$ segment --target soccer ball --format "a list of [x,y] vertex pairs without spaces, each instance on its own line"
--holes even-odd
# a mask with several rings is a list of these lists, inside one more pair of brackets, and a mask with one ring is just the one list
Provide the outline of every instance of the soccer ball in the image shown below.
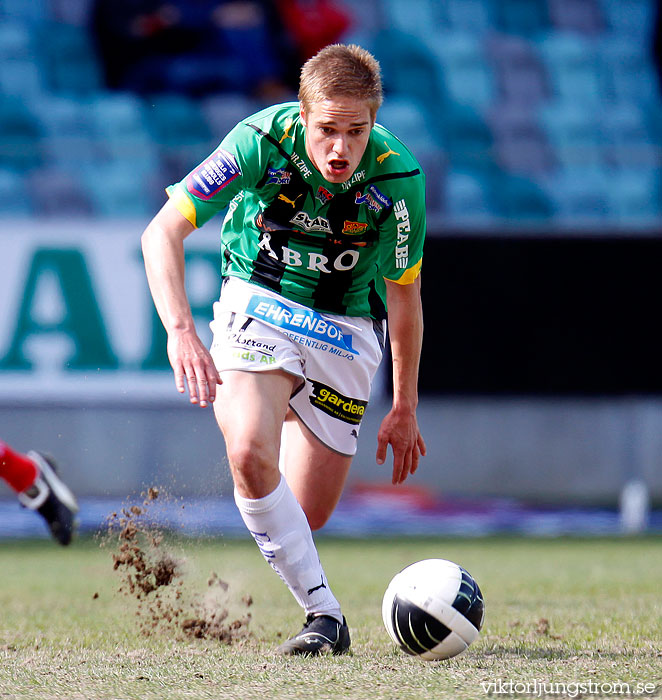
[[463,652],[479,635],[484,620],[484,604],[481,592],[473,577],[458,564],[442,559],[426,559],[409,565],[392,579],[383,598],[382,615],[385,626],[391,638],[406,653],[430,661],[450,658]]

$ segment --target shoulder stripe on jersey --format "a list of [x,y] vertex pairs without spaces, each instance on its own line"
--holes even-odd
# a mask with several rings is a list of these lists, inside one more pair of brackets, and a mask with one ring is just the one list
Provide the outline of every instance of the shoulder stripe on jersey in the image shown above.
[[267,139],[271,144],[275,146],[281,155],[289,161],[292,155],[288,153],[282,147],[278,141],[270,134],[264,131],[257,126],[250,123],[246,123],[246,125],[253,129],[260,135]]
[[195,207],[187,195],[183,193],[178,187],[167,188],[166,192],[168,196],[178,210],[194,227],[198,228],[197,223],[197,215]]
[[[289,162],[292,162],[292,154],[288,153],[272,135],[264,131],[254,124],[247,123],[246,125],[253,129],[261,136],[265,138],[278,150],[279,154]],[[295,168],[294,172],[298,175],[302,185],[306,187],[311,194],[313,193],[312,186],[303,179],[296,168]],[[268,176],[266,171],[262,178],[258,184],[258,186],[263,186]]]
[[414,266],[404,271],[400,278],[396,279],[392,279],[385,277],[386,280],[402,285],[407,285],[413,283],[420,273],[421,268],[422,264],[422,259],[420,259]]
[[416,176],[416,175],[421,174],[421,170],[418,168],[412,171],[397,173],[391,173],[373,177],[356,184],[362,187],[366,185],[374,182],[391,180],[395,179],[399,179]]

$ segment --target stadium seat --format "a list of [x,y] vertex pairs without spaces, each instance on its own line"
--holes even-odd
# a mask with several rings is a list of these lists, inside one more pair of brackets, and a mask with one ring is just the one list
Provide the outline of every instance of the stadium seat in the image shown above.
[[34,213],[39,216],[50,217],[69,217],[92,216],[94,212],[92,203],[86,189],[86,184],[83,178],[71,173],[50,167],[33,171],[26,177],[27,185],[33,199]]
[[32,57],[32,35],[26,24],[18,21],[13,21],[5,20],[0,25],[0,61],[20,59],[28,59]]
[[442,140],[429,123],[427,113],[417,101],[410,98],[397,95],[391,95],[381,108],[378,114],[378,122],[394,132],[412,152],[419,162],[426,176],[426,184],[427,188],[426,201],[428,211],[437,211],[440,206],[440,192],[436,184],[442,176],[445,166],[446,156],[442,148]]
[[545,69],[533,43],[523,37],[500,35],[496,35],[489,38],[486,43],[486,51],[489,58],[494,67],[497,90],[501,99],[506,102],[516,102],[528,105],[537,103],[549,97],[549,88]]
[[22,171],[40,164],[42,155],[40,145],[41,131],[37,119],[22,100],[6,96],[0,95],[0,167],[8,168]]
[[113,139],[139,136],[148,137],[145,116],[145,107],[143,101],[138,97],[129,93],[109,93],[101,92],[93,97],[90,101],[89,107],[91,118],[91,124],[95,131],[107,138]]
[[550,21],[553,27],[562,31],[574,31],[589,35],[597,35],[603,31],[605,23],[602,9],[599,0],[548,0]]
[[22,97],[23,96],[30,97],[38,93],[41,89],[41,75],[33,59],[33,45],[32,34],[25,22],[13,21],[0,21],[0,94]]
[[10,168],[0,167],[0,211],[4,217],[25,217],[30,216],[34,213],[32,207],[30,196],[30,191],[26,184],[24,177],[19,171]]
[[443,97],[442,84],[438,62],[425,43],[410,35],[401,32],[389,30],[377,33],[374,46],[375,55],[381,63],[385,92],[407,95],[417,98],[433,110]]
[[491,131],[481,115],[474,109],[451,104],[443,105],[438,114],[439,123],[437,128],[442,140],[442,146],[448,155],[450,166],[457,169],[484,171],[490,169],[493,164],[493,155],[492,151],[493,141]]
[[46,85],[52,92],[70,94],[88,94],[98,91],[101,87],[100,70],[88,34],[84,28],[68,24],[51,22],[41,26],[38,31],[38,38],[40,65],[45,77]]
[[654,100],[641,108],[644,119],[647,132],[650,134],[653,145],[658,149],[662,148],[662,101],[658,100]]
[[446,153],[440,148],[432,147],[422,151],[416,152],[415,155],[426,177],[426,209],[429,214],[438,214],[442,208],[442,197],[443,193],[439,184],[443,179],[448,166],[448,159]]
[[70,24],[81,27],[89,26],[90,18],[94,4],[93,0],[49,0],[50,16],[55,21]]
[[609,220],[610,206],[610,179],[605,171],[595,168],[571,168],[566,170],[562,170],[550,180],[547,186],[548,195],[554,203],[556,213],[555,220],[564,226],[579,227],[600,225]]
[[507,34],[519,34],[525,36],[533,37],[539,33],[545,31],[549,25],[549,19],[547,5],[547,0],[496,0],[495,4],[496,14],[496,22],[498,29]]
[[493,195],[495,208],[500,218],[513,224],[539,224],[548,223],[555,214],[555,206],[545,191],[534,181],[528,178],[504,174],[494,179]]
[[594,105],[601,100],[600,77],[600,66],[593,41],[579,35],[556,33],[549,33],[540,42],[539,46],[553,90],[558,99],[574,103],[590,103]]
[[107,154],[108,160],[128,160],[134,162],[134,166],[144,172],[158,168],[158,158],[157,149],[147,129],[144,103],[139,97],[126,93],[102,93],[91,100],[89,108],[91,123],[101,151]]
[[31,23],[39,23],[47,21],[50,16],[49,0],[0,0],[0,18],[3,22],[6,20],[18,20]]
[[187,97],[180,95],[172,94],[168,95],[157,95],[147,99],[146,115],[148,128],[158,144],[168,147],[175,147],[187,144],[196,144],[200,142],[208,142],[211,138],[211,134],[203,114],[197,102]]
[[229,94],[227,95],[215,95],[203,99],[200,104],[201,109],[210,131],[212,139],[220,141],[238,122],[260,110],[261,105],[251,98],[238,94]]
[[381,107],[378,114],[378,121],[393,132],[414,152],[418,152],[435,147],[435,136],[432,129],[428,123],[426,112],[417,100],[401,95],[392,95]]
[[15,96],[29,100],[33,100],[43,93],[42,77],[41,73],[35,63],[30,59],[0,59],[0,94]]
[[439,5],[443,7],[444,14],[443,21],[444,26],[453,31],[484,35],[491,31],[493,27],[493,2],[482,0],[447,0]]
[[48,158],[49,164],[74,173],[79,167],[92,166],[102,160],[102,152],[97,138],[88,103],[76,98],[57,96],[47,96],[41,100],[38,112],[40,125],[44,135],[44,150]]
[[82,171],[81,177],[94,208],[94,214],[106,217],[129,217],[148,218],[155,214],[159,205],[165,199],[164,195],[157,202],[157,192],[161,189],[154,181],[152,177],[146,177],[141,173],[131,167],[130,163],[102,163],[93,168],[87,168]]
[[195,101],[185,96],[170,94],[172,95],[158,95],[147,99],[147,108],[146,113],[148,130],[159,149],[164,172],[169,183],[180,179],[212,151],[218,144],[218,140],[211,132],[200,105]]
[[483,173],[452,169],[441,183],[444,216],[448,224],[459,226],[486,226],[495,223],[495,212],[490,204],[491,192],[491,185],[490,178]]
[[649,129],[643,110],[634,104],[627,102],[618,102],[607,107],[601,112],[600,127],[604,145],[606,161],[609,165],[621,170],[643,169],[643,171],[659,167],[662,162],[659,143],[655,143],[653,135]]
[[649,46],[634,42],[624,36],[608,34],[602,37],[598,45],[598,64],[600,75],[602,92],[608,99],[618,101],[645,104],[658,99],[660,87],[649,52]]
[[601,137],[600,128],[600,112],[580,104],[569,104],[565,102],[556,102],[543,106],[539,111],[541,124],[545,134],[554,151],[555,156],[563,168],[592,167],[602,167],[604,160],[604,143]]
[[383,14],[386,26],[422,39],[427,36],[432,28],[439,27],[441,20],[441,16],[438,3],[431,0],[408,0],[404,2],[400,0],[382,0]]
[[649,28],[653,26],[654,14],[654,2],[650,0],[601,0],[603,14],[606,22],[613,31],[627,38],[632,38],[636,41],[641,39],[643,35],[648,36]]
[[487,112],[486,119],[493,133],[495,161],[505,172],[539,176],[551,170],[555,163],[554,154],[535,114],[530,110],[525,109],[520,103],[505,103],[496,105]]
[[426,42],[439,63],[445,88],[444,94],[459,104],[481,106],[493,101],[496,92],[494,79],[483,48],[483,41],[476,36],[465,34],[435,32],[430,34]]
[[659,177],[657,170],[650,169],[644,171],[638,169],[630,171],[626,170],[613,174],[610,178],[609,199],[610,213],[615,222],[625,227],[642,226],[648,227],[658,222],[661,212]]
[[343,0],[342,4],[349,12],[353,21],[348,33],[342,37],[342,41],[347,41],[349,35],[355,32],[368,33],[382,28],[384,21],[379,19],[384,17],[384,12],[382,0]]

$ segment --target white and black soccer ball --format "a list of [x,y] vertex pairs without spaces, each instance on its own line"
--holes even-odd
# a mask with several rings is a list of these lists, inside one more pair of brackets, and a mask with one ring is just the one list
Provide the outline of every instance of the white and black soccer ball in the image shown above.
[[385,626],[391,638],[405,653],[431,661],[450,658],[463,652],[479,635],[484,619],[484,601],[478,585],[471,575],[456,563],[442,559],[426,559],[409,565],[395,576],[390,583],[383,598],[382,615]]

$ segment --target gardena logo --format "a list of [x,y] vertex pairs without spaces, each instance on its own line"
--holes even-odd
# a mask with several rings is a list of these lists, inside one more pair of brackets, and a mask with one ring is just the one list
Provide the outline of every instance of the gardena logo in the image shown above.
[[313,387],[313,395],[309,397],[311,404],[329,415],[350,424],[357,425],[360,423],[365,411],[368,402],[361,400],[345,396],[339,393],[334,389],[320,382],[308,379]]

